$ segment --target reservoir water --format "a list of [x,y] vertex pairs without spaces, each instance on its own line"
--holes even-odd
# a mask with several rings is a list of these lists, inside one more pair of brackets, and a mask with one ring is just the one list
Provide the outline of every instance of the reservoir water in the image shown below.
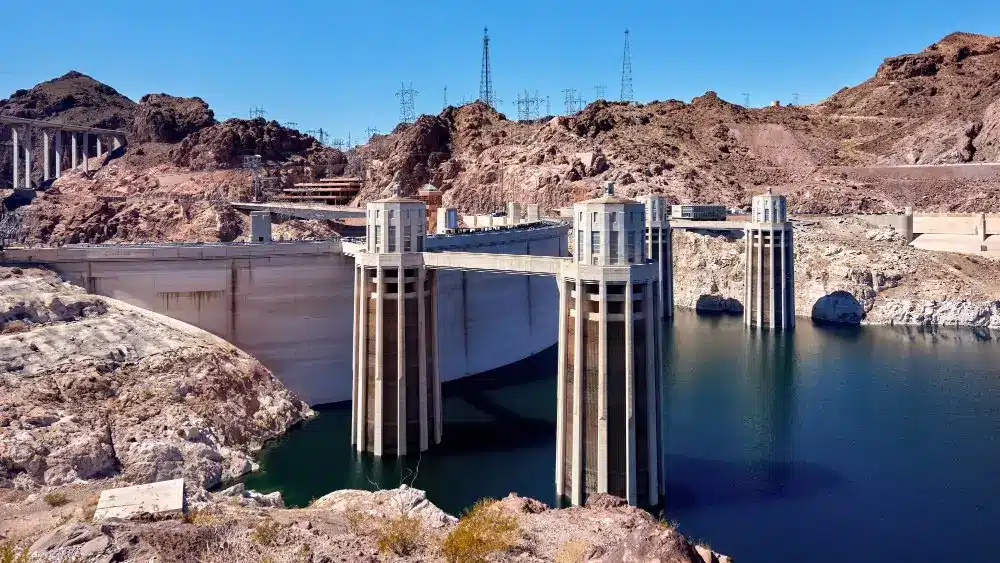
[[[738,317],[704,317],[680,310],[665,330],[665,451],[668,486],[665,517],[678,523],[681,531],[744,563],[798,561],[840,563],[844,561],[993,562],[1000,551],[1000,442],[1000,334],[965,329],[817,326],[802,318],[793,332],[769,333],[745,329]],[[426,490],[432,502],[455,515],[481,497],[501,497],[512,491],[550,503],[554,501],[556,353],[552,350],[514,366],[444,385],[444,443],[421,456],[414,486]],[[261,455],[261,470],[245,478],[249,487],[266,492],[280,490],[289,504],[302,505],[337,488],[395,487],[417,469],[417,459],[378,461],[351,451],[349,404],[343,403],[317,409],[320,415],[269,446]]]

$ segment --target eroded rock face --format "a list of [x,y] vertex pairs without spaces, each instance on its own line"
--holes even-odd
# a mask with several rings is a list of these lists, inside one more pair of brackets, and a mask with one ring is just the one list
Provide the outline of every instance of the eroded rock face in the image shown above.
[[289,394],[265,367],[224,341],[188,325],[137,309],[115,300],[89,295],[44,270],[0,268],[0,485],[27,488],[115,476],[136,484],[183,477],[190,488],[211,487],[254,468],[250,454],[293,424],[312,414],[308,406]]
[[215,124],[214,113],[202,99],[197,97],[189,98],[177,97],[164,94],[148,94],[143,96],[136,108],[130,129],[129,141],[135,143],[153,142],[174,143],[179,142],[192,133]]
[[[845,217],[804,221],[795,228],[795,306],[797,315],[823,321],[850,324],[885,324],[1000,328],[1000,262],[980,257],[921,250],[906,245],[901,237],[891,227],[873,227],[858,219]],[[745,246],[741,236],[706,235],[683,231],[673,231],[675,306],[706,311],[742,312],[744,296]]]

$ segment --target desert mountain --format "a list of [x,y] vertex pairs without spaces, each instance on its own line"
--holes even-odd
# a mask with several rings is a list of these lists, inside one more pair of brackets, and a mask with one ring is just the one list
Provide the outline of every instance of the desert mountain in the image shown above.
[[[68,174],[29,206],[34,220],[33,237],[45,241],[232,240],[241,236],[246,222],[220,202],[246,197],[250,177],[238,169],[243,154],[260,154],[283,184],[327,175],[362,174],[365,185],[355,205],[387,194],[390,183],[398,182],[406,195],[431,182],[444,190],[445,203],[470,211],[491,211],[512,200],[555,208],[598,192],[603,182],[614,181],[625,195],[663,193],[670,201],[713,202],[742,207],[766,186],[788,195],[794,211],[821,213],[901,211],[907,204],[926,211],[983,211],[1000,204],[1000,191],[994,183],[973,173],[909,175],[877,168],[902,164],[944,164],[997,161],[1000,142],[1000,38],[955,32],[919,53],[887,57],[873,77],[816,105],[743,108],[709,92],[688,102],[673,100],[637,104],[597,101],[573,115],[516,122],[480,102],[446,109],[437,115],[425,115],[344,154],[272,121],[231,119],[219,124],[204,100],[152,94],[135,104],[90,78],[73,72],[0,102],[0,113],[124,127],[131,135],[125,154],[88,175]],[[157,199],[212,199],[167,213]],[[287,235],[323,236],[331,231],[296,225]],[[60,103],[59,92],[69,92],[74,104]],[[127,201],[106,201],[108,194]]]

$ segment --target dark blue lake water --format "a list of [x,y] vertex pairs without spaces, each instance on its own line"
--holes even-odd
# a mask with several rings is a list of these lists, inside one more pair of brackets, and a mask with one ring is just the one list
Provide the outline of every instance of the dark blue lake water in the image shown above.
[[[1000,335],[980,331],[816,326],[801,318],[794,332],[775,334],[746,330],[738,317],[700,317],[681,310],[667,327],[665,342],[665,448],[668,487],[666,517],[679,523],[681,531],[744,563],[806,560],[817,563],[854,561],[963,562],[993,561],[1000,550],[1000,383]],[[553,350],[515,366],[444,385],[444,443],[421,456],[416,484],[440,507],[456,514],[483,496],[501,497],[512,491],[553,503],[554,495],[556,356]],[[264,491],[281,490],[287,501],[298,506],[337,488],[372,488],[369,479],[385,487],[396,486],[408,470],[394,460],[380,461],[353,453],[349,442],[350,407],[345,403],[319,409],[319,416],[268,447],[261,457],[261,470],[245,479],[250,487]],[[406,460],[411,471],[417,459]]]

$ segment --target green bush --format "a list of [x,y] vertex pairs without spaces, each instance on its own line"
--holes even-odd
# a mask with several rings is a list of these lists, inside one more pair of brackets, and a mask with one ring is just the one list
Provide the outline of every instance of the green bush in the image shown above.
[[52,492],[47,494],[43,497],[44,501],[51,507],[58,507],[70,503],[66,496],[62,493],[56,492]]

